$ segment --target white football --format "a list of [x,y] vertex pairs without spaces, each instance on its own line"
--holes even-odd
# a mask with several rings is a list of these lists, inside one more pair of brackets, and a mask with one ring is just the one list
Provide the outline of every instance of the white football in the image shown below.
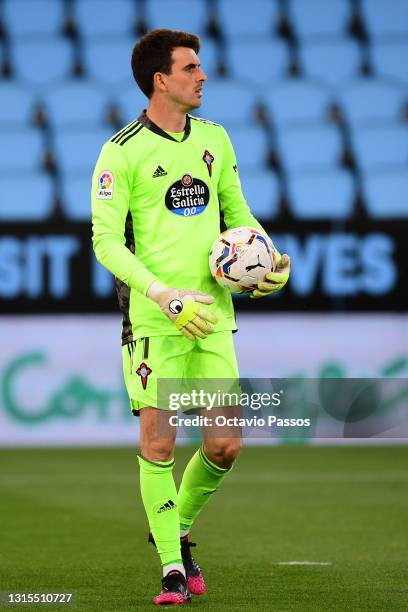
[[212,275],[218,284],[235,294],[249,292],[256,288],[259,281],[263,280],[266,274],[276,269],[276,250],[271,239],[260,231],[250,227],[244,226],[226,230],[215,241],[209,254],[209,264]]

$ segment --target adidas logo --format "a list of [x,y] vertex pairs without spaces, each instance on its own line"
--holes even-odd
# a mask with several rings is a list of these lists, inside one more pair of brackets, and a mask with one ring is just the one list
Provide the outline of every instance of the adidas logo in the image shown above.
[[157,513],[161,513],[167,511],[167,510],[171,510],[176,507],[176,506],[172,500],[168,500],[163,506],[161,506],[157,512]]
[[153,174],[152,177],[153,178],[161,177],[167,175],[167,172],[159,165]]

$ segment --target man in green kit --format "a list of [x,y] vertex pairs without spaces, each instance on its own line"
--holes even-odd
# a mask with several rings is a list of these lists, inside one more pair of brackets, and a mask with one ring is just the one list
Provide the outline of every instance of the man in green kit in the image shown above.
[[[186,603],[206,590],[203,575],[190,550],[189,531],[196,517],[230,471],[242,445],[241,438],[204,435],[203,444],[187,464],[178,493],[173,478],[175,435],[161,436],[157,430],[157,379],[162,378],[239,378],[232,336],[236,326],[231,295],[214,281],[209,271],[208,258],[211,245],[219,234],[221,214],[227,228],[250,225],[265,233],[252,214],[242,194],[234,151],[225,130],[218,124],[191,116],[189,112],[200,107],[206,77],[198,57],[200,45],[198,37],[185,32],[154,30],[140,39],[133,49],[131,64],[136,82],[148,99],[148,108],[134,121],[115,134],[102,148],[93,177],[92,196],[93,244],[97,259],[115,275],[119,304],[123,314],[122,337],[123,370],[133,412],[140,417],[140,478],[141,494],[151,531],[149,540],[156,544],[163,568],[162,591],[152,601],[158,605]],[[253,297],[261,297],[279,289],[286,283],[290,270],[290,258],[278,255],[278,265],[253,292]]]

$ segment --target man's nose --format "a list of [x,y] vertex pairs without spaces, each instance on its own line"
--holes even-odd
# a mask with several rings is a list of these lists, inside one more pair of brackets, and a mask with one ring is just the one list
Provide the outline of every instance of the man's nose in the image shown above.
[[208,77],[207,76],[205,72],[200,68],[199,81],[203,81],[203,82],[207,80]]

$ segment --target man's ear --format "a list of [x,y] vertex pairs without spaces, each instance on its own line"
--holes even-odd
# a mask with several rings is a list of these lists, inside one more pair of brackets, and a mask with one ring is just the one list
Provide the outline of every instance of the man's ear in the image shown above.
[[167,85],[165,81],[165,75],[162,74],[164,73],[156,72],[153,76],[153,81],[154,89],[156,89],[159,91],[163,92],[167,91]]

